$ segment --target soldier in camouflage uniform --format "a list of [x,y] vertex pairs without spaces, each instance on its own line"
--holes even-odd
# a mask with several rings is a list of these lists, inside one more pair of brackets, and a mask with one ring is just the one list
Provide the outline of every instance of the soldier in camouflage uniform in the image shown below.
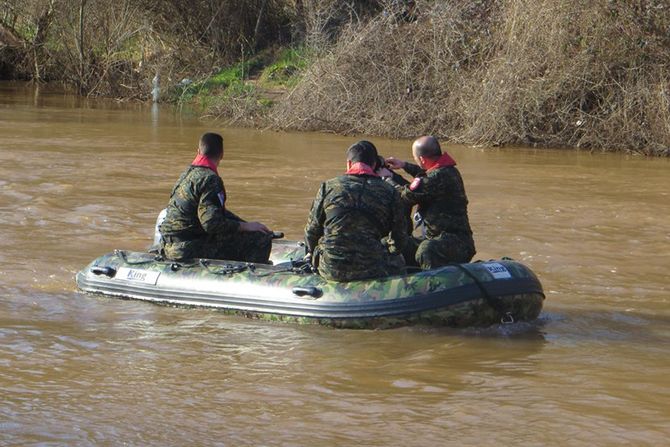
[[247,222],[225,209],[226,194],[222,179],[218,174],[217,168],[223,156],[223,140],[220,135],[213,133],[206,133],[200,139],[197,155],[192,164],[182,174],[174,186],[169,202],[165,219],[160,226],[162,254],[169,260],[181,260],[195,258],[221,259],[262,263],[267,263],[272,243],[272,232],[263,224],[256,222]]
[[390,235],[397,250],[402,250],[408,238],[399,193],[389,184],[385,182],[374,172],[373,167],[377,162],[377,150],[371,142],[361,141],[351,146],[347,152],[347,174],[328,180],[322,184],[313,203],[305,230],[305,236],[308,252],[312,254],[315,266],[324,278],[336,281],[348,281],[380,277],[403,273],[404,263],[399,255],[392,256],[382,239]]
[[391,157],[386,160],[388,166],[393,169],[402,168],[415,178],[409,185],[396,185],[400,191],[403,203],[409,208],[418,204],[418,212],[425,226],[425,239],[411,238],[403,252],[406,262],[410,265],[414,259],[422,269],[431,269],[454,262],[461,263],[469,262],[476,252],[467,212],[468,201],[462,179],[453,159],[446,153],[442,153],[438,140],[431,136],[425,136],[418,139],[413,143],[412,150],[416,165]]

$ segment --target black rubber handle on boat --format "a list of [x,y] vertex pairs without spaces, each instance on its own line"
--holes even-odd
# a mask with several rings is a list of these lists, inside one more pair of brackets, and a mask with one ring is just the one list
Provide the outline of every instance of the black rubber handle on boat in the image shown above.
[[294,294],[302,297],[307,295],[316,298],[322,296],[322,290],[318,288],[313,286],[303,287],[298,286],[291,289]]
[[98,275],[104,275],[110,277],[110,278],[115,276],[116,272],[115,268],[109,267],[105,267],[95,266],[90,269],[90,270],[93,274]]
[[272,239],[280,239],[284,237],[284,233],[282,232],[274,231],[276,232],[272,232]]

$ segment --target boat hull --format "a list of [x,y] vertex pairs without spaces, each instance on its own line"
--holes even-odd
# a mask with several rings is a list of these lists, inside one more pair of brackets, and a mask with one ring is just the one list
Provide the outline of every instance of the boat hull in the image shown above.
[[304,264],[290,259],[301,250],[298,245],[285,244],[281,259],[271,266],[212,260],[195,260],[190,263],[178,263],[160,260],[148,253],[117,251],[101,256],[75,276],[80,290],[114,297],[143,300],[166,305],[217,308],[227,313],[268,320],[313,323],[342,328],[386,328],[410,325],[446,326],[451,327],[486,326],[504,321],[528,321],[537,318],[542,308],[544,296],[540,282],[530,269],[515,261],[503,260],[456,265],[400,276],[342,283],[328,281],[309,271]]

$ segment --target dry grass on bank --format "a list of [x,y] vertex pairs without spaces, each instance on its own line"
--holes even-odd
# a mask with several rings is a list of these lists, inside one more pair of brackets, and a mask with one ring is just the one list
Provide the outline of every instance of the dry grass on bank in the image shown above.
[[540,0],[472,1],[463,0],[447,2],[419,2],[418,22],[397,24],[392,18],[381,16],[360,27],[349,27],[331,52],[311,68],[300,85],[271,113],[275,126],[304,130],[327,130],[342,133],[364,133],[406,138],[430,132],[459,143],[488,145],[509,144],[531,144],[640,152],[652,155],[670,155],[670,80],[667,69],[670,64],[670,5],[665,1],[596,0],[592,2],[573,2],[569,0]]

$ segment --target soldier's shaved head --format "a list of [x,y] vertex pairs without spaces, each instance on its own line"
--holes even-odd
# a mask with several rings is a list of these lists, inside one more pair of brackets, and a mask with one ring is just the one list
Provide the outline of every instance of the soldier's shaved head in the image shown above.
[[423,136],[414,141],[412,147],[413,155],[418,158],[419,157],[434,158],[438,157],[442,155],[441,147],[437,139],[433,136]]
[[204,134],[200,137],[199,144],[199,153],[211,159],[215,160],[223,156],[223,140],[222,136],[216,133],[211,133],[209,132]]
[[372,167],[376,166],[378,159],[378,155],[376,147],[370,142],[365,140],[361,140],[348,148],[347,153],[347,160],[353,163],[360,162]]

